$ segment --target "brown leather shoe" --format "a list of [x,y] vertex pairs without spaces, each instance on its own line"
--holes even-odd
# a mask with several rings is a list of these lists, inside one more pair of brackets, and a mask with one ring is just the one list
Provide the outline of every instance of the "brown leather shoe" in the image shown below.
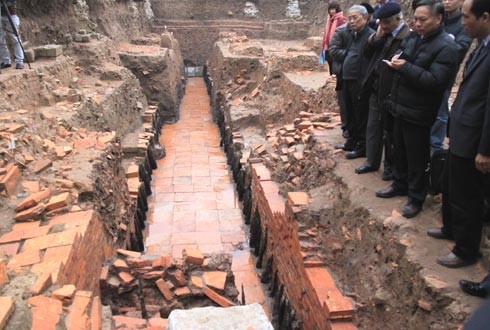
[[458,268],[474,264],[477,260],[476,259],[472,260],[466,260],[459,257],[453,253],[452,252],[448,254],[449,255],[439,257],[436,259],[437,263],[443,266],[450,268]]

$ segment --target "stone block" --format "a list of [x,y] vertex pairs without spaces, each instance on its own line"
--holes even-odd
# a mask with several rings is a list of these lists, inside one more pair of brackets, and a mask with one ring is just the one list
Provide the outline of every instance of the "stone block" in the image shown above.
[[4,296],[6,297],[0,297],[0,329],[4,329],[7,323],[8,319],[14,311],[15,309],[15,305],[13,297],[9,296]]
[[25,50],[25,56],[26,62],[31,63],[35,62],[35,60],[36,58],[34,49],[30,48],[26,49]]
[[61,45],[49,44],[50,45],[46,45],[34,48],[36,58],[43,57],[48,57],[55,58],[62,55],[63,53],[63,49]]
[[252,305],[239,306],[224,308],[211,307],[197,308],[186,310],[175,310],[170,313],[168,320],[168,330],[186,330],[191,329],[195,330],[214,329],[225,329],[246,330],[250,329],[259,330],[272,330],[273,328],[262,307],[258,304],[250,304]]

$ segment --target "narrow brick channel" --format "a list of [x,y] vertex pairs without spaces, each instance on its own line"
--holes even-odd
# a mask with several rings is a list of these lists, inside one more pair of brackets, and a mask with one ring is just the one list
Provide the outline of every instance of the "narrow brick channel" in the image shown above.
[[145,246],[145,254],[170,254],[175,258],[182,258],[182,250],[188,247],[197,248],[204,254],[219,253],[231,253],[233,257],[232,267],[235,277],[235,284],[239,291],[243,288],[247,304],[258,303],[265,305],[265,295],[253,266],[254,263],[250,253],[240,205],[237,198],[233,181],[227,166],[225,154],[221,148],[218,127],[212,120],[209,98],[203,78],[189,78],[185,95],[181,103],[180,120],[177,124],[164,125],[160,143],[166,147],[167,156],[158,162],[158,167],[153,174],[153,195],[149,200],[147,235]]

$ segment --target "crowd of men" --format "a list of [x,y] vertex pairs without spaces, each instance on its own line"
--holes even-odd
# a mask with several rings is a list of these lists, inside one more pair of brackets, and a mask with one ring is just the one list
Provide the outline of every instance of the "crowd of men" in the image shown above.
[[[402,212],[403,217],[412,218],[420,213],[428,193],[427,170],[432,155],[446,148],[445,141],[449,141],[445,158],[442,189],[442,227],[429,229],[427,234],[433,238],[453,240],[455,244],[450,254],[436,258],[437,262],[445,267],[456,268],[474,264],[480,256],[480,243],[484,218],[484,203],[488,193],[490,170],[490,0],[413,0],[411,17],[405,22],[400,4],[393,0],[378,0],[375,9],[366,3],[349,7],[346,24],[341,24],[331,33],[333,21],[326,23],[330,33],[323,39],[323,48],[331,62],[331,73],[335,75],[345,143],[335,147],[346,151],[346,159],[365,158],[364,164],[354,170],[358,174],[378,171],[384,154],[382,180],[393,182],[386,188],[375,193],[378,198],[408,197]],[[490,295],[490,276],[481,282],[460,281],[464,291],[477,296]],[[463,62],[464,70],[458,92],[450,111],[448,102],[460,67]],[[329,3],[329,21],[335,15],[335,22],[343,22],[337,3]],[[464,63],[466,55],[474,39],[476,46]]]

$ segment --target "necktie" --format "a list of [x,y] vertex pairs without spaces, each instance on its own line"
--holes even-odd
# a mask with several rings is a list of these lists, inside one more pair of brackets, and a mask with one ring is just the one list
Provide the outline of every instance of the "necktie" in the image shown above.
[[477,59],[479,58],[482,51],[484,47],[484,43],[481,41],[480,41],[477,47],[472,53],[469,58],[466,67],[465,73],[471,69],[476,62]]

